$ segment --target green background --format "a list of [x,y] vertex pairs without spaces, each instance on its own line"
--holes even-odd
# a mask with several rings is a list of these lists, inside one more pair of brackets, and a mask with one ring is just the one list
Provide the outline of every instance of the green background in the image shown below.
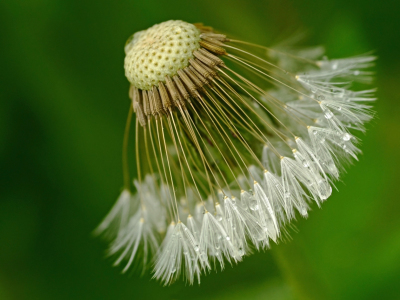
[[[230,1],[226,0],[178,1],[3,0],[0,4],[0,85],[0,300],[37,299],[264,299],[400,299],[400,184],[399,177],[400,121],[400,73],[399,2],[366,0],[276,1]],[[337,185],[338,189],[321,209],[315,208],[308,220],[300,220],[292,242],[273,246],[272,250],[250,256],[237,266],[203,277],[201,285],[191,287],[179,282],[166,289],[147,275],[140,277],[136,272],[121,276],[119,268],[112,268],[110,259],[104,259],[105,244],[91,236],[91,232],[114,203],[122,185],[121,154],[123,131],[129,105],[127,81],[123,75],[124,41],[134,32],[169,19],[180,19],[190,22],[202,22],[246,40],[266,45],[270,45],[300,28],[309,30],[309,45],[324,44],[329,57],[346,57],[374,50],[378,57],[375,84],[378,88],[377,117],[369,126],[362,147],[364,153]]]

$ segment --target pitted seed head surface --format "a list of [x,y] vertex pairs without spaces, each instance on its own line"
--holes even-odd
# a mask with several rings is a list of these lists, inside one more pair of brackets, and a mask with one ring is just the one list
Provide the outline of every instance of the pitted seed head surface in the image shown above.
[[134,33],[128,40],[125,47],[126,56],[124,65],[125,71],[125,75],[132,85],[143,90],[149,90],[152,86],[157,85],[160,81],[164,82],[166,76],[172,76],[176,75],[178,70],[182,69],[188,66],[189,60],[194,57],[192,52],[200,48],[200,31],[192,24],[181,21],[172,20],[152,26],[149,29]]

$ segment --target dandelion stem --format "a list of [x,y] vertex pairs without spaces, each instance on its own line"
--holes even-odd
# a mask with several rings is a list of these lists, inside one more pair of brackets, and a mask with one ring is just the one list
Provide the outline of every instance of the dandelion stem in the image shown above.
[[329,294],[328,283],[324,282],[323,277],[316,273],[311,262],[307,258],[306,253],[301,249],[306,249],[310,245],[304,245],[301,247],[295,247],[294,243],[300,243],[297,239],[288,244],[281,243],[278,248],[271,249],[272,255],[282,275],[286,281],[293,289],[293,291],[297,298],[295,299],[306,300],[330,299]]

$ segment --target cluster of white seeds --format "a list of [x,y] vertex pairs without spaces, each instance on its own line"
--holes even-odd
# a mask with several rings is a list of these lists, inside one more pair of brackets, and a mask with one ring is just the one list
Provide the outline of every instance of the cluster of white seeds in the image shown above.
[[[339,179],[343,166],[342,162],[350,162],[360,154],[359,138],[352,134],[356,131],[366,132],[364,126],[373,116],[370,103],[376,99],[373,95],[375,90],[353,90],[352,83],[369,84],[373,74],[367,69],[374,64],[375,56],[359,56],[341,59],[327,59],[320,47],[298,50],[292,46],[268,48],[233,39],[213,31],[211,27],[179,21],[168,21],[134,34],[126,44],[125,73],[131,85],[129,94],[132,104],[126,128],[130,126],[132,111],[136,117],[136,162],[138,177],[134,182],[137,191],[132,194],[127,162],[123,163],[125,187],[118,200],[95,232],[110,239],[109,255],[116,255],[115,266],[125,262],[124,272],[137,263],[142,263],[144,267],[154,264],[154,277],[169,285],[183,275],[190,284],[200,280],[200,276],[226,264],[239,262],[254,250],[269,249],[271,241],[276,243],[286,238],[292,223],[298,216],[306,217],[313,204],[319,206],[331,196],[334,181]],[[261,58],[246,49],[268,49]],[[128,150],[128,132],[126,130],[124,156]],[[224,63],[227,59],[235,65],[235,69]]]

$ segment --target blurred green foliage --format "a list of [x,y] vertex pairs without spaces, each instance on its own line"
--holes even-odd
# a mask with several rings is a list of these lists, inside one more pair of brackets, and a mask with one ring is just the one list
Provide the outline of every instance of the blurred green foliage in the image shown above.
[[[400,190],[399,177],[400,121],[399,89],[400,59],[399,18],[400,4],[394,1],[356,0],[284,1],[230,0],[177,1],[3,0],[0,4],[1,77],[0,100],[0,300],[39,299],[231,299],[400,299],[398,284],[400,276]],[[133,271],[130,275],[121,275],[119,269],[111,267],[111,259],[104,259],[105,244],[91,236],[92,231],[114,202],[122,185],[121,148],[125,120],[129,105],[128,86],[123,69],[123,47],[126,39],[134,32],[168,19],[180,19],[190,22],[202,22],[249,41],[270,45],[300,28],[310,29],[309,45],[324,44],[330,57],[351,56],[373,50],[379,57],[376,68],[379,100],[376,104],[377,118],[368,128],[363,147],[364,154],[337,185],[338,189],[321,209],[315,209],[307,220],[300,220],[292,242],[273,246],[271,251],[254,254],[235,267],[203,277],[201,286],[187,286],[181,281],[166,289],[146,275],[141,277]]]

